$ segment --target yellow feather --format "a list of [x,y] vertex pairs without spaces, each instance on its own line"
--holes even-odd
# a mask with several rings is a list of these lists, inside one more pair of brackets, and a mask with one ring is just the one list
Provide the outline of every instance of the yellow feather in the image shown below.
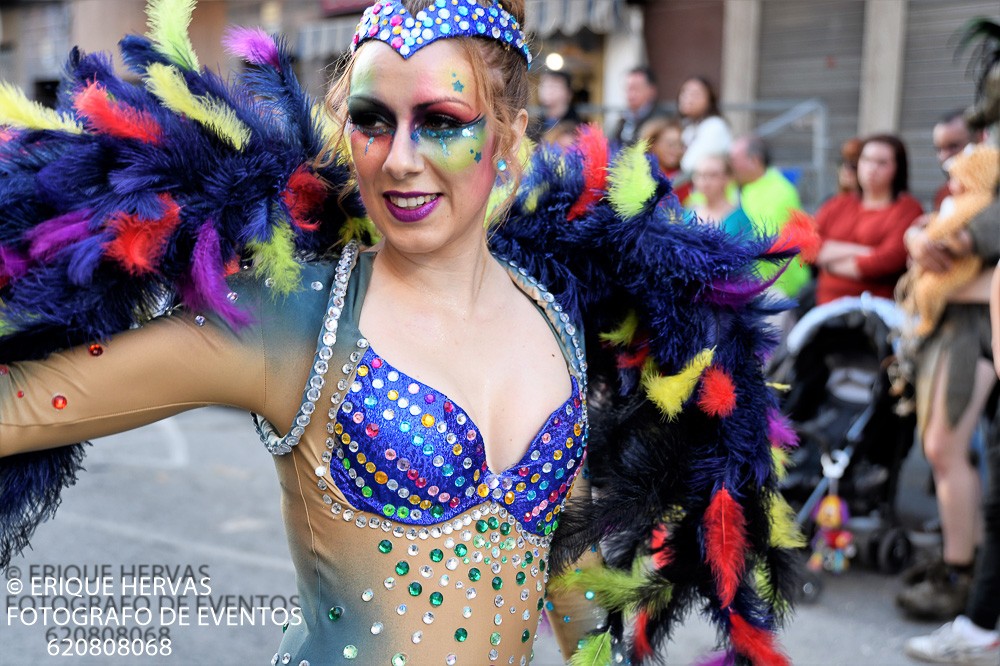
[[271,240],[265,243],[250,242],[248,245],[253,254],[255,275],[261,278],[265,276],[274,280],[273,287],[275,294],[287,294],[297,289],[300,283],[301,265],[294,259],[294,234],[287,222],[283,222],[273,230]]
[[791,607],[787,599],[780,595],[773,585],[769,573],[762,562],[756,565],[753,570],[753,574],[757,590],[761,597],[772,602],[776,610],[780,615],[784,615],[790,611]]
[[146,9],[148,30],[147,35],[154,44],[155,50],[164,55],[176,64],[190,70],[198,70],[200,66],[188,33],[188,29],[197,0],[149,0]]
[[250,136],[250,130],[236,117],[235,112],[220,101],[192,94],[187,86],[182,74],[177,68],[159,63],[153,63],[147,69],[146,87],[155,95],[161,99],[166,106],[176,112],[184,114],[208,128],[230,143],[238,150],[243,148]]
[[768,382],[767,386],[777,391],[781,392],[785,392],[790,391],[791,387],[789,384],[780,383],[772,382]]
[[368,217],[358,218],[352,217],[347,219],[340,233],[340,240],[345,244],[351,240],[360,239],[366,234],[372,238],[374,242],[378,242],[381,237],[377,229]]
[[626,317],[622,322],[619,327],[611,331],[599,334],[599,338],[603,341],[620,346],[628,346],[634,339],[639,323],[638,317],[634,311],[630,310]]
[[702,373],[711,364],[714,354],[714,348],[701,351],[676,375],[668,376],[662,376],[656,370],[654,365],[648,363],[643,372],[643,385],[650,400],[655,403],[669,419],[675,418],[682,410],[683,404],[692,394]]
[[806,540],[796,524],[794,510],[780,494],[772,494],[770,508],[770,545],[775,547],[793,549],[805,546]]
[[608,187],[609,199],[616,212],[624,218],[632,218],[640,213],[656,192],[656,184],[645,151],[645,142],[639,142],[621,152],[609,170],[608,175]]
[[[340,141],[336,141],[336,127],[333,121],[325,109],[324,104],[316,103],[310,107],[310,115],[313,122],[318,129],[320,136],[322,137],[324,146],[337,146],[345,144],[349,146],[349,143],[342,136]],[[344,152],[338,148],[338,152]]]
[[82,134],[84,128],[71,119],[26,97],[22,90],[11,84],[4,82],[0,82],[0,126],[9,126],[22,129],[67,131],[76,134]]
[[512,189],[513,181],[509,181],[492,189],[487,205],[484,224],[487,229],[496,226],[502,221],[497,214],[498,211],[507,199]]
[[525,211],[529,213],[534,213],[537,209],[539,199],[543,192],[547,189],[544,185],[540,185],[529,192],[525,198],[524,204],[523,206]]
[[779,481],[784,479],[787,474],[787,469],[790,463],[790,459],[787,452],[779,446],[772,446],[771,449],[772,463],[776,476]]

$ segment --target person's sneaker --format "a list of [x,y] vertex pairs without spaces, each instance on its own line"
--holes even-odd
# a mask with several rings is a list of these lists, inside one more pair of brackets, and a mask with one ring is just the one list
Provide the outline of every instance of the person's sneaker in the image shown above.
[[964,611],[969,595],[971,583],[971,573],[944,570],[928,572],[927,577],[920,582],[903,589],[896,598],[897,605],[908,615],[918,619],[941,620],[953,618]]
[[1000,634],[977,627],[965,616],[960,615],[955,620],[944,625],[929,635],[919,636],[908,639],[904,645],[904,651],[907,656],[919,660],[932,663],[993,666],[1000,663]]

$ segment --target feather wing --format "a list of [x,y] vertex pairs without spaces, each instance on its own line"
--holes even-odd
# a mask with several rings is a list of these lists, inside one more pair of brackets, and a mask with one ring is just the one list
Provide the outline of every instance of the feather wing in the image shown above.
[[[758,274],[759,262],[786,263],[798,252],[798,238],[732,237],[716,227],[703,224],[679,206],[669,184],[638,147],[617,155],[600,184],[594,177],[594,137],[585,135],[585,148],[564,151],[544,145],[533,154],[509,218],[494,234],[493,247],[544,281],[575,320],[586,326],[591,385],[604,388],[590,394],[589,466],[596,499],[571,498],[561,515],[551,558],[556,573],[599,541],[606,565],[629,580],[568,573],[570,580],[588,580],[588,590],[613,588],[616,594],[600,599],[608,612],[607,632],[587,643],[588,660],[594,647],[611,643],[635,664],[657,659],[674,627],[696,604],[708,608],[726,648],[735,660],[763,664],[782,663],[771,632],[786,611],[791,567],[785,548],[799,542],[788,530],[783,507],[772,510],[778,471],[771,448],[793,445],[761,369],[777,338],[764,319],[782,307],[764,294],[770,282]],[[630,575],[639,560],[647,568],[642,576]],[[780,532],[772,538],[771,523],[778,518]],[[593,586],[614,579],[615,585]]]
[[[329,133],[321,122],[322,108],[302,90],[292,71],[292,59],[283,44],[259,31],[236,32],[229,45],[249,61],[248,69],[229,82],[199,65],[186,31],[194,4],[192,0],[152,0],[147,7],[150,30],[146,37],[129,36],[120,43],[124,60],[141,80],[130,83],[114,73],[109,55],[71,51],[56,110],[44,109],[5,83],[0,88],[0,363],[43,357],[54,350],[114,335],[155,315],[165,301],[216,312],[235,327],[247,322],[227,298],[226,267],[237,260],[253,263],[255,270],[286,292],[299,287],[299,260],[332,251],[365,226],[357,222],[365,216],[356,192],[340,199],[338,189],[349,181],[345,166],[322,160]],[[0,565],[25,546],[36,524],[56,510],[60,486],[71,482],[83,456],[78,445],[64,450],[5,458],[0,467]]]

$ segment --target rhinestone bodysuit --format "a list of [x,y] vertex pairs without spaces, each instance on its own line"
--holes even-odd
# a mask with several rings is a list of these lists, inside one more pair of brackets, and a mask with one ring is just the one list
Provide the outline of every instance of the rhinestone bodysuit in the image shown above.
[[[338,268],[296,426],[283,439],[265,422],[261,436],[285,478],[292,467],[298,482],[310,477],[313,487],[287,506],[286,525],[309,524],[309,532],[290,533],[293,551],[305,551],[306,573],[299,566],[299,590],[314,619],[288,628],[274,662],[298,664],[322,654],[321,663],[424,664],[527,664],[545,601],[549,545],[564,504],[582,474],[587,437],[585,361],[577,329],[550,293],[520,267],[505,264],[513,280],[536,304],[562,345],[570,377],[567,400],[551,413],[518,462],[502,472],[489,469],[482,433],[460,404],[394,366],[374,349],[357,328],[373,254],[357,255],[357,270]],[[317,447],[314,436],[324,402],[328,411],[325,441]],[[580,616],[580,631],[590,630],[597,615],[588,602]],[[565,628],[570,611],[556,608]]]

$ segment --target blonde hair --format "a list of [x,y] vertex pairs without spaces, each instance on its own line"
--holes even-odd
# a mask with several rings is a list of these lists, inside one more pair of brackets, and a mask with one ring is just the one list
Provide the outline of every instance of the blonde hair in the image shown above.
[[[498,170],[501,181],[509,187],[507,201],[493,210],[495,219],[505,215],[513,199],[523,168],[518,152],[517,137],[514,126],[518,113],[527,106],[529,98],[529,81],[526,62],[521,51],[488,38],[456,37],[455,42],[460,45],[471,67],[479,104],[495,137],[494,151],[495,163],[502,159],[508,167],[502,171]],[[325,98],[325,109],[333,122],[334,131],[322,151],[318,165],[327,165],[338,159],[347,162],[352,174],[351,180],[347,183],[341,197],[356,186],[356,174],[346,158],[348,113],[347,104],[355,56],[349,53],[340,60],[331,86]],[[504,0],[503,7],[524,26],[524,0]],[[427,0],[399,0],[413,15],[427,6]]]

